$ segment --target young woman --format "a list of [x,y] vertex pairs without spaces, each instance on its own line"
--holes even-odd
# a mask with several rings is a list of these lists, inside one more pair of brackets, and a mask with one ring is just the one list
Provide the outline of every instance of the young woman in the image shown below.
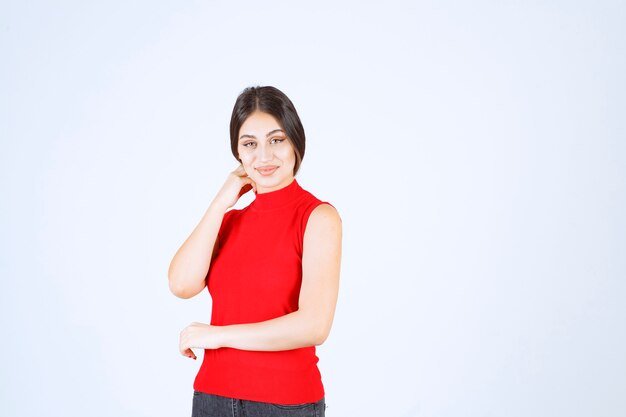
[[[196,227],[174,256],[168,274],[170,290],[181,299],[193,297],[207,287],[212,299],[211,324],[192,323],[181,331],[179,348],[182,355],[196,359],[192,348],[204,349],[203,361],[194,382],[192,416],[228,417],[237,416],[324,416],[325,394],[317,362],[315,347],[325,341],[331,328],[338,294],[342,231],[341,219],[335,208],[302,188],[295,178],[305,152],[305,136],[303,127],[294,106],[287,96],[274,87],[248,87],[237,97],[230,123],[231,150],[240,165],[231,172]],[[252,189],[256,198],[244,209],[230,209],[242,195]]]

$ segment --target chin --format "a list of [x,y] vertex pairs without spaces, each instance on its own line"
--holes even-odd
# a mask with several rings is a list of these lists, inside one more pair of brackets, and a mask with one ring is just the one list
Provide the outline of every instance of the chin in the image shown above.
[[286,186],[293,178],[284,176],[278,177],[265,177],[259,174],[252,178],[258,186],[264,189],[273,189],[281,186]]
[[278,179],[261,177],[257,180],[255,180],[256,184],[265,188],[272,188],[277,187],[286,180],[284,179]]

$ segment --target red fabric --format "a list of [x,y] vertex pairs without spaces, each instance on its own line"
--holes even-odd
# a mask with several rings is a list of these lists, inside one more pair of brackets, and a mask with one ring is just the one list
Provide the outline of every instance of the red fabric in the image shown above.
[[[255,200],[247,207],[226,212],[218,235],[219,246],[210,268],[208,279],[208,289],[212,298],[211,325],[225,325],[260,322],[282,316],[297,310],[302,276],[302,250],[304,233],[309,216],[313,209],[323,202],[301,187],[295,179],[289,185],[278,190],[256,195]],[[248,351],[229,348],[205,349],[204,358],[193,385],[195,390],[212,394],[247,400],[288,404],[295,404],[320,401],[324,394],[315,346],[285,351]]]

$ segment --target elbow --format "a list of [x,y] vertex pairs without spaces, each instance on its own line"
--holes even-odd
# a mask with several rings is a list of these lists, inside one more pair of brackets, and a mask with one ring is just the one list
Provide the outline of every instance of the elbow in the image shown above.
[[174,281],[170,279],[169,282],[169,286],[170,292],[176,296],[177,297],[183,299],[190,298],[188,297],[187,297],[185,292],[184,289],[174,283]]
[[330,326],[325,324],[319,324],[311,333],[312,339],[311,341],[313,346],[319,346],[323,344],[327,339],[329,335],[330,331]]
[[183,299],[187,299],[191,298],[196,295],[200,291],[191,291],[187,286],[179,284],[176,280],[170,277],[169,282],[169,286],[170,292],[179,298]]
[[207,285],[207,280],[208,272],[203,275],[195,276],[190,276],[188,271],[186,271],[174,268],[173,262],[168,270],[168,283],[170,291],[177,297],[183,299],[189,299],[200,293]]
[[326,317],[318,311],[307,309],[301,309],[296,313],[301,316],[300,328],[304,330],[304,332],[301,336],[305,346],[318,346],[323,344],[329,336],[332,324],[332,317]]
[[326,340],[327,339],[327,335],[325,336],[319,336],[314,339],[312,345],[315,346],[319,346],[323,344]]
[[184,299],[190,298],[189,293],[188,295],[187,285],[184,285],[184,280],[181,275],[181,271],[177,268],[175,262],[176,257],[170,264],[167,274],[168,278],[168,285],[170,292],[174,295],[179,298]]

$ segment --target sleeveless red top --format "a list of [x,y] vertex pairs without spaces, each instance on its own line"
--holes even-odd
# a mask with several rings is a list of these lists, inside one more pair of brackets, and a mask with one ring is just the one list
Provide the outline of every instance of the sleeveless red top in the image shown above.
[[[282,316],[297,310],[302,276],[302,263],[303,239],[307,221],[313,209],[323,202],[301,187],[295,179],[289,185],[278,190],[257,194],[252,203],[242,209],[233,209],[225,213],[218,235],[219,246],[210,266],[207,285],[212,299],[211,324],[216,326],[259,322]],[[203,361],[192,386],[197,391],[239,399],[286,404],[295,404],[320,401],[324,394],[315,346],[283,351],[248,351],[231,348],[205,349]]]

